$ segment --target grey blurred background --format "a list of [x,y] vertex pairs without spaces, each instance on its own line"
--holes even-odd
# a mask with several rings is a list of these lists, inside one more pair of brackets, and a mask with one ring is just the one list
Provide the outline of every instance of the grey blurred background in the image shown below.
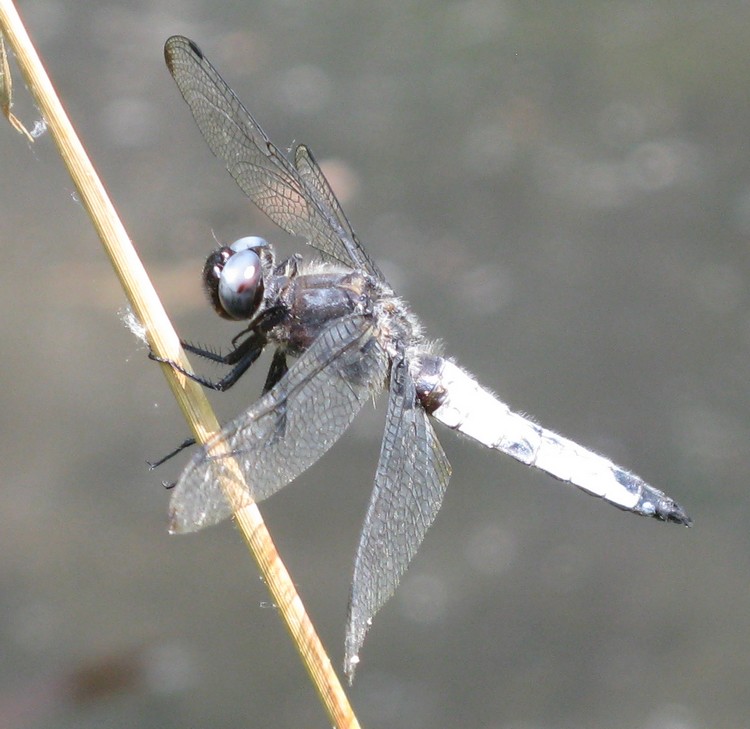
[[[687,729],[747,726],[750,713],[750,367],[750,147],[750,4],[746,2],[357,2],[28,2],[19,7],[65,105],[183,336],[224,348],[238,328],[217,320],[205,303],[199,280],[203,258],[214,242],[253,233],[270,237],[287,255],[305,246],[282,235],[248,204],[201,138],[162,61],[166,37],[179,32],[196,40],[280,147],[305,140],[326,166],[362,241],[447,350],[517,409],[632,469],[679,500],[696,520],[692,531],[633,517],[443,430],[439,434],[455,471],[444,507],[396,596],[378,616],[366,642],[352,698],[364,727]],[[119,319],[125,301],[48,134],[31,146],[3,123],[0,127],[0,351],[0,457],[0,726],[324,727],[328,723],[237,533],[227,524],[190,537],[168,537],[163,479],[176,478],[184,457],[151,474],[143,463],[174,447],[188,433],[160,372]],[[353,556],[375,468],[385,405],[381,399],[322,461],[261,509],[337,667],[342,661],[345,611]],[[212,398],[223,419],[233,416],[255,399],[266,376],[262,365],[229,394]],[[39,116],[17,76],[15,113],[29,125]]]

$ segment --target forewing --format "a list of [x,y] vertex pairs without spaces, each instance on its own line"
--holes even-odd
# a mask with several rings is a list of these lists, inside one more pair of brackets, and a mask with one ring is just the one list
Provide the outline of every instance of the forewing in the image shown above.
[[358,654],[373,616],[391,596],[439,510],[451,472],[450,465],[424,410],[417,400],[415,386],[404,358],[393,362],[385,431],[373,490],[356,555],[346,634],[345,670],[351,682],[358,660]]
[[[195,455],[178,480],[171,501],[171,531],[176,532],[194,531],[227,518],[235,511],[250,502],[265,499],[301,474],[324,454],[343,433],[371,394],[381,389],[386,381],[388,357],[375,337],[367,319],[354,315],[340,319],[325,330],[279,382],[245,413],[230,423]],[[238,484],[237,469],[247,484],[247,488]],[[232,491],[231,501],[227,494],[227,487]]]
[[342,239],[343,231],[336,215],[318,199],[317,192],[309,188],[296,169],[276,147],[231,89],[194,43],[186,38],[174,35],[165,43],[165,58],[167,66],[189,107],[204,138],[215,155],[224,161],[229,172],[243,191],[272,221],[291,234],[303,236],[308,243],[333,259],[347,266],[356,268],[362,261],[352,257],[352,243]]
[[385,280],[378,267],[366,252],[353,230],[335,194],[309,148],[303,144],[299,144],[295,151],[295,166],[309,189],[314,192],[320,205],[325,208],[330,218],[336,220],[341,230],[341,239],[346,248],[350,259],[355,262],[355,267],[366,271],[380,280]]

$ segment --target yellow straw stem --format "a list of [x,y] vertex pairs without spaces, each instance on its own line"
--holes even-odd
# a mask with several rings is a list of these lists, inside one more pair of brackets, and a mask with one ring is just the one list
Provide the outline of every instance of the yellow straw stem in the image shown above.
[[[158,356],[189,366],[176,334],[132,244],[61,104],[12,2],[0,0],[0,29],[15,54],[17,63],[46,121],[80,196],[136,315],[144,325],[152,348]],[[257,506],[251,503],[235,513],[235,520],[257,564],[334,727],[341,729],[355,729],[359,724],[298,594],[265,526]],[[162,366],[172,391],[198,441],[203,442],[220,428],[201,386],[175,372],[171,366]]]

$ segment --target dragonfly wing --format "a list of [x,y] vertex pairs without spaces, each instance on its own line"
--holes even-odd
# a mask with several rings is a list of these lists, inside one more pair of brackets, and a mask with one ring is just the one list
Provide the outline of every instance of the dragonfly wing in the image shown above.
[[182,473],[174,489],[170,507],[172,533],[194,531],[227,518],[235,511],[253,501],[263,500],[293,480],[313,464],[340,438],[366,400],[383,387],[387,376],[388,356],[374,335],[368,319],[357,314],[340,319],[324,330],[281,380],[247,411],[231,422],[196,454]]
[[364,270],[380,280],[384,280],[382,273],[360,243],[337,198],[311,151],[305,144],[299,144],[295,151],[295,166],[309,189],[315,192],[318,203],[327,210],[329,218],[336,221],[342,232],[341,239],[347,250],[348,255],[356,269]]
[[339,263],[356,268],[361,262],[352,241],[342,239],[343,231],[336,213],[320,200],[319,189],[311,189],[295,167],[277,148],[212,65],[193,42],[181,36],[173,36],[166,41],[164,53],[167,66],[190,109],[203,136],[213,153],[222,160],[241,189],[272,221],[291,234],[303,236],[308,243]]
[[449,463],[425,412],[417,398],[415,386],[406,360],[402,358],[393,362],[386,425],[375,481],[356,556],[346,635],[345,670],[351,682],[358,660],[358,653],[373,617],[393,593],[439,510],[451,472]]

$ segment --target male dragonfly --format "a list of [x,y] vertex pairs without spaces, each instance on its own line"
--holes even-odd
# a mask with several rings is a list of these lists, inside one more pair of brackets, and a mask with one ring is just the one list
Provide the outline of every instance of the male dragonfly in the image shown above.
[[[171,502],[171,531],[191,532],[228,518],[244,502],[264,500],[302,474],[341,437],[365,402],[385,389],[389,392],[385,428],[372,493],[356,553],[345,640],[345,671],[351,679],[359,659],[358,654],[374,615],[393,593],[439,509],[452,471],[432,426],[431,419],[630,512],[690,527],[691,520],[673,499],[612,462],[514,412],[427,340],[416,316],[394,292],[353,231],[335,195],[309,149],[301,143],[288,158],[278,150],[193,41],[175,35],[165,43],[165,61],[210,148],[223,162],[243,192],[275,223],[289,233],[303,237],[323,259],[304,262],[299,254],[277,263],[272,246],[261,238],[244,238],[211,252],[203,269],[204,286],[218,315],[246,323],[226,357],[187,343],[188,351],[232,368],[218,383],[169,364],[203,385],[218,390],[228,390],[270,344],[274,353],[262,397],[196,452],[175,485]],[[249,486],[230,502],[221,485],[238,467]]]

